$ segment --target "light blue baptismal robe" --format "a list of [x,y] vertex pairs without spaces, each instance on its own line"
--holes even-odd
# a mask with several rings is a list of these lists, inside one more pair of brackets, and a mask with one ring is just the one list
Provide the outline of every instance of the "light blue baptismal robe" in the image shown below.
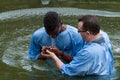
[[52,39],[54,38],[52,38],[46,33],[45,28],[41,28],[34,32],[31,39],[29,52],[28,57],[31,59],[37,60],[38,58],[41,54],[41,48],[44,46],[50,46],[54,45],[64,52],[65,53],[69,55],[74,56],[78,51],[79,50],[83,47],[84,43],[84,41],[82,39],[81,35],[79,34],[77,29],[76,28],[69,25],[65,25],[67,26],[66,30],[58,34],[56,38]]
[[78,51],[78,52],[71,62],[68,64],[63,64],[61,70],[62,74],[65,74],[71,76],[78,76],[93,75],[109,75],[113,73],[115,69],[114,69],[113,65],[114,61],[113,55],[111,49],[112,45],[111,42],[108,37],[106,33],[102,31],[99,33],[101,33],[101,37],[98,39],[92,42],[86,42],[86,43],[83,48],[82,50]]
[[101,30],[100,29],[100,33],[104,38],[105,42],[108,46],[111,50],[112,48],[112,43],[109,38],[106,32],[105,32]]

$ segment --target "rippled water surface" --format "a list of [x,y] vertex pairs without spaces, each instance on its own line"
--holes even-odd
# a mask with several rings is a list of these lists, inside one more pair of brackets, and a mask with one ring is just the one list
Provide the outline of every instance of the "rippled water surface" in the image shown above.
[[[25,2],[28,0],[21,0],[21,2],[13,2],[10,6],[10,1],[6,0],[6,2],[2,1],[0,4],[2,5],[9,6],[7,7],[0,8],[4,11],[0,10],[0,61],[0,79],[3,80],[75,80],[79,79],[84,80],[112,80],[119,80],[120,78],[120,50],[120,5],[119,1],[115,1],[113,0],[112,2],[98,1],[92,2],[88,0],[84,1],[80,0],[69,0],[71,1],[63,0],[56,0],[54,3],[54,0],[47,3],[41,3],[41,1],[36,1],[38,0],[33,1],[33,2],[30,0],[28,4]],[[27,58],[28,49],[29,49],[30,38],[33,32],[39,28],[43,26],[43,15],[48,11],[55,11],[59,13],[64,23],[77,27],[77,19],[83,15],[88,14],[96,15],[100,21],[102,29],[108,33],[113,44],[113,52],[115,59],[115,65],[114,65],[117,71],[116,74],[110,77],[106,76],[98,77],[93,76],[79,77],[74,77],[62,76],[58,70],[57,69],[53,61],[49,60],[45,61],[32,61]],[[15,6],[16,7],[11,7],[11,5]]]

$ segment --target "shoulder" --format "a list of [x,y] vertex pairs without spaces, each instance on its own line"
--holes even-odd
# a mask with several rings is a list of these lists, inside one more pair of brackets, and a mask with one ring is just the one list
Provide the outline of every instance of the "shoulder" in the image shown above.
[[65,25],[67,26],[67,30],[71,31],[75,31],[76,33],[77,29],[77,28],[70,25]]
[[90,45],[86,45],[79,51],[78,52],[74,58],[80,60],[84,62],[94,61],[95,59],[96,58],[100,55],[97,53],[101,53],[102,49],[98,44],[92,44]]
[[[67,28],[66,29],[63,33],[67,35],[67,36],[71,36],[70,37],[76,45],[77,42],[83,43],[83,41],[82,37],[80,33],[78,33],[78,29],[77,28],[70,25],[66,25]],[[81,46],[81,45],[80,44],[80,46]]]
[[103,36],[106,41],[110,41],[108,34],[102,30],[100,30],[100,34]]
[[108,36],[108,34],[102,30],[100,30],[100,34],[104,36]]
[[46,39],[44,38],[48,37],[48,35],[45,30],[45,28],[41,27],[43,28],[40,28],[33,33],[31,37],[32,40],[35,41],[41,41],[41,39]]
[[89,43],[86,45],[85,44],[85,49],[87,49],[89,51],[98,51],[99,47],[101,49],[102,46],[100,44],[91,42]]
[[75,27],[69,25],[65,25],[67,26],[66,31],[67,32],[73,36],[75,35],[79,35],[80,36],[79,32],[78,34],[78,29]]
[[108,45],[111,49],[112,47],[112,43],[107,33],[101,30],[100,29],[100,33],[105,40],[105,41]]
[[40,28],[33,33],[32,36],[34,37],[38,37],[42,36],[46,34],[45,28],[43,27],[41,28]]
[[102,48],[103,47],[96,43],[90,43],[86,45],[85,44],[82,50],[81,49],[81,53],[86,54],[90,56],[95,56],[95,54],[101,52]]
[[33,33],[35,35],[45,33],[45,28],[43,27],[41,28],[40,28]]
[[66,25],[66,29],[62,32],[61,31],[60,35],[68,35],[68,34],[73,36],[74,35],[78,34],[77,30],[78,29],[74,27],[69,25]]

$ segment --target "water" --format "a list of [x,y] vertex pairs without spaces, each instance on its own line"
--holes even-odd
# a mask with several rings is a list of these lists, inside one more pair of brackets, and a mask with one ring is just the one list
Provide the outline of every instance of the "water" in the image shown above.
[[2,12],[0,15],[0,20],[12,19],[11,18],[13,19],[21,17],[30,16],[40,15],[44,15],[46,12],[51,11],[55,11],[59,13],[60,15],[65,16],[76,16],[89,14],[98,16],[109,17],[120,17],[120,12],[112,12],[108,11],[94,10],[83,9],[73,8],[66,8],[62,7],[64,8],[40,8],[26,9],[17,10],[5,12]]
[[[104,80],[102,79],[109,80],[119,80],[120,78],[119,76],[120,68],[120,26],[119,28],[120,22],[120,4],[116,1],[112,2],[114,3],[108,2],[84,2],[70,0],[68,3],[66,0],[58,0],[59,4],[58,4],[56,0],[56,4],[51,0],[49,4],[43,5],[41,3],[40,7],[34,8],[36,7],[23,7],[25,8],[11,10],[11,8],[5,11],[0,13],[0,62],[0,79],[3,80],[75,80],[79,79],[84,80]],[[106,31],[110,37],[111,40],[113,44],[113,51],[115,59],[115,65],[114,65],[117,70],[116,74],[110,77],[111,76],[106,76],[98,77],[94,76],[78,77],[70,77],[61,75],[57,68],[55,66],[54,62],[49,60],[45,61],[32,61],[27,58],[28,49],[29,49],[30,38],[33,32],[42,26],[43,26],[43,15],[48,11],[52,11],[50,10],[58,12],[65,23],[77,27],[77,19],[81,16],[87,14],[89,14],[96,15],[100,21],[102,29]],[[102,4],[110,7],[106,7],[102,8]],[[69,5],[62,4],[60,3],[66,3]],[[55,7],[51,7],[52,4]],[[59,7],[60,5],[64,7]],[[78,3],[80,4],[82,5],[78,5]],[[116,6],[118,7],[116,10]],[[99,5],[98,7],[96,6]]]

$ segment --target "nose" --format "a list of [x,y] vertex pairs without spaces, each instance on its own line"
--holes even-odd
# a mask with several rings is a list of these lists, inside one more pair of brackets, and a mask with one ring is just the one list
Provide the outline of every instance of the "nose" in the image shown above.
[[52,38],[56,38],[57,35],[51,35]]

